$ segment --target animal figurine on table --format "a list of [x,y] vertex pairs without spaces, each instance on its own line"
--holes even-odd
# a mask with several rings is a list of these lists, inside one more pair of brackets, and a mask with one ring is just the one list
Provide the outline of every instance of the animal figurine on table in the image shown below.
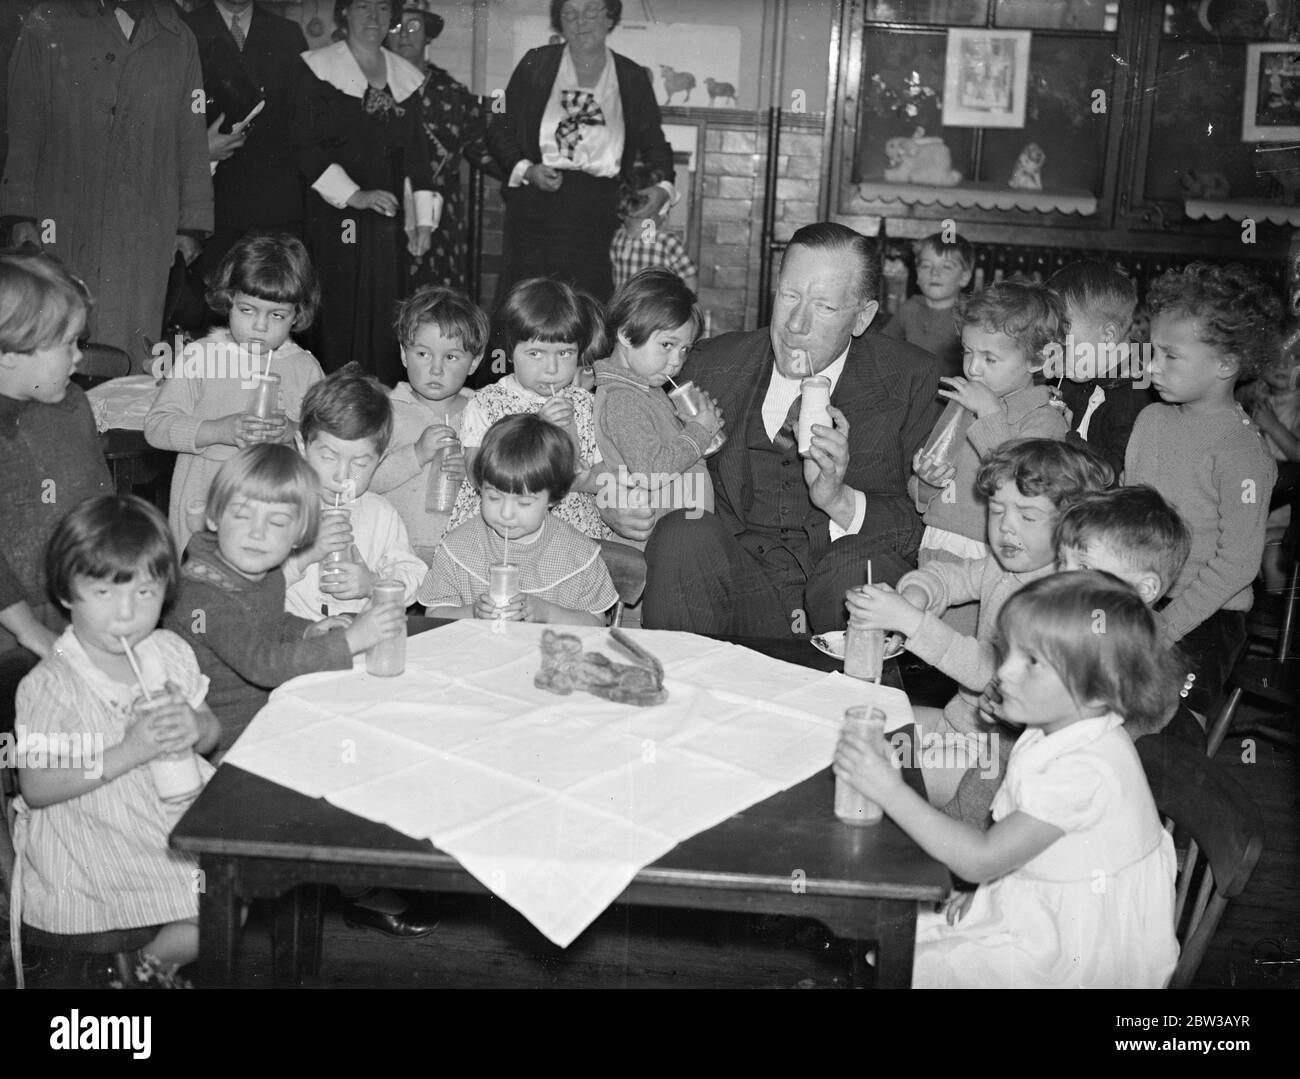
[[689,100],[690,94],[696,85],[696,80],[693,74],[686,72],[677,72],[672,67],[665,65],[660,65],[660,69],[666,94],[665,105],[671,104],[673,96],[679,92],[683,93],[683,104]]
[[574,635],[544,630],[541,642],[542,667],[533,680],[536,687],[560,695],[570,695],[576,688],[613,702],[648,707],[664,703],[667,699],[667,692],[663,685],[663,669],[659,661],[638,646],[616,627],[610,631],[615,644],[637,661],[636,665],[616,664],[599,652],[583,652],[581,639]]
[[1039,145],[1031,142],[1024,147],[1019,156],[1014,167],[1009,182],[1010,188],[1041,191],[1043,187],[1042,170],[1045,163],[1046,155]]
[[1180,177],[1180,184],[1186,198],[1220,200],[1228,198],[1230,189],[1228,180],[1222,172],[1194,167],[1184,171]]
[[736,105],[736,89],[734,85],[728,82],[717,81],[710,77],[706,77],[704,81],[709,97],[711,106],[715,100],[729,98],[734,108]]
[[952,168],[951,152],[941,138],[925,136],[923,128],[918,128],[912,137],[893,137],[886,142],[885,152],[890,166],[884,170],[884,179],[889,182],[899,182],[947,187],[957,185],[962,180],[962,173]]

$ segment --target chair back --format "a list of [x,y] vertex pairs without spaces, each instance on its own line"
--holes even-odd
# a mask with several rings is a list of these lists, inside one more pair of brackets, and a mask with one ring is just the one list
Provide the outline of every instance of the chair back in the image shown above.
[[644,590],[647,577],[647,566],[644,555],[640,549],[616,541],[600,540],[602,557],[619,598],[615,612],[613,625],[621,625],[623,608],[638,603]]
[[1187,988],[1194,977],[1229,899],[1239,896],[1249,881],[1263,849],[1263,822],[1257,804],[1235,779],[1192,747],[1167,735],[1153,735],[1135,742],[1159,813],[1174,822],[1176,840],[1190,840],[1185,861],[1179,871],[1176,891],[1175,928],[1182,951],[1167,988]]
[[131,357],[122,349],[114,346],[92,342],[82,347],[82,358],[78,363],[73,378],[84,388],[88,388],[111,379],[131,374]]

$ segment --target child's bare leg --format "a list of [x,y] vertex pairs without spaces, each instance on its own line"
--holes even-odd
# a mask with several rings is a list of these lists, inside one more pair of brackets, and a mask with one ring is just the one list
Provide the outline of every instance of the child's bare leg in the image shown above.
[[170,923],[161,928],[152,942],[140,949],[143,954],[155,956],[164,966],[179,967],[184,966],[196,960],[199,954],[199,940],[198,919],[194,918]]
[[[921,768],[928,801],[935,807],[942,808],[953,799],[967,769],[964,756],[951,750],[952,739],[964,737],[955,733],[941,709],[924,706],[914,707],[914,717],[920,733],[919,743],[914,750],[914,761]],[[937,740],[943,740],[944,752],[940,753],[931,748],[938,745]],[[956,762],[959,766],[945,762]]]

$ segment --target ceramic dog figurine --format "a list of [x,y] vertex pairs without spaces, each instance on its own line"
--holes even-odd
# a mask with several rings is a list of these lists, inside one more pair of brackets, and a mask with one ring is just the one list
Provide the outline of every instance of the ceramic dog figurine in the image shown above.
[[1042,172],[1046,157],[1044,151],[1035,143],[1030,143],[1020,152],[1008,184],[1011,188],[1040,191],[1043,187]]
[[918,128],[912,137],[898,137],[887,140],[885,152],[890,166],[884,170],[884,179],[889,182],[900,182],[948,187],[957,185],[962,179],[962,173],[952,168],[951,152],[941,138],[924,136],[924,128]]

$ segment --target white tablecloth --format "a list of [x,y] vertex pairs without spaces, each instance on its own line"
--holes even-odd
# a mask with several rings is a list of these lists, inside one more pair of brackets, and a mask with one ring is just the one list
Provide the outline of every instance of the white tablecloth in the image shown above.
[[[534,688],[542,626],[508,624],[495,634],[490,623],[466,620],[411,638],[405,675],[390,680],[368,676],[360,659],[353,671],[309,675],[281,686],[226,757],[226,762],[409,835],[430,840],[562,947],[567,945],[619,895],[639,871],[681,842],[829,765],[846,706],[876,702],[890,714],[890,728],[910,720],[910,709],[902,692],[766,658],[750,650],[685,633],[633,631],[632,636],[664,663],[669,700],[653,709],[614,704],[581,692],[564,698]],[[615,660],[623,659],[603,629],[563,627]]]

